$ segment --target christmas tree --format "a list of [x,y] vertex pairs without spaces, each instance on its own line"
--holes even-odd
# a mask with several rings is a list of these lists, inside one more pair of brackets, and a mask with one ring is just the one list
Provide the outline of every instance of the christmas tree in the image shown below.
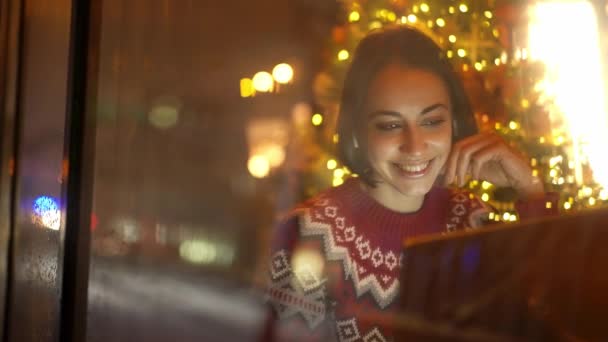
[[[396,0],[342,0],[341,5],[342,10],[327,48],[327,68],[317,75],[314,84],[315,99],[320,109],[312,118],[312,125],[316,127],[315,139],[325,162],[312,169],[316,179],[325,181],[307,184],[307,195],[321,190],[328,184],[339,185],[351,173],[333,157],[335,144],[340,137],[334,134],[342,82],[353,51],[360,40],[370,31],[388,25],[410,25],[424,32],[442,47],[462,79],[470,99],[480,131],[495,131],[503,136],[508,143],[525,152],[533,169],[533,174],[543,181],[547,190],[559,192],[561,196],[560,207],[566,210],[597,206],[608,201],[608,193],[594,182],[587,164],[575,163],[573,159],[572,144],[555,105],[543,87],[545,68],[543,62],[531,60],[526,45],[526,2],[487,0],[461,2],[433,0],[418,1]],[[472,180],[466,186],[497,210],[489,219],[497,221],[517,221],[517,216],[514,209],[514,192],[507,189],[497,189],[491,183]]]

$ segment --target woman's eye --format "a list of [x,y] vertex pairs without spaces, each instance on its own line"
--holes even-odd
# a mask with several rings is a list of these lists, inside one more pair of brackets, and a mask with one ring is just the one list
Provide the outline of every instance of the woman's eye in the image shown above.
[[424,126],[437,126],[445,122],[447,120],[440,118],[436,119],[432,119],[426,120],[421,124]]
[[401,125],[398,123],[392,123],[388,122],[390,123],[377,123],[376,126],[379,130],[388,131],[400,128]]

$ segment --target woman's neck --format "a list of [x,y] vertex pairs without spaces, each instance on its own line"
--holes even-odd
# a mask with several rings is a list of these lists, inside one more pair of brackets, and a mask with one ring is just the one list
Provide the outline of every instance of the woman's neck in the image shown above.
[[361,181],[360,185],[363,191],[369,194],[372,198],[383,206],[393,211],[401,213],[412,213],[418,211],[422,207],[425,197],[424,195],[414,196],[407,196],[390,186],[378,186],[373,187]]

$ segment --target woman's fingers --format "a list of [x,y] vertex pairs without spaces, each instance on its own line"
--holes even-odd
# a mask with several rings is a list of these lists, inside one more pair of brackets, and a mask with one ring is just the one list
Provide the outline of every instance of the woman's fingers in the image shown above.
[[488,146],[501,145],[501,139],[495,136],[488,136],[483,139],[476,140],[467,144],[460,149],[459,155],[459,159],[457,165],[457,174],[459,186],[464,186],[467,172],[470,171],[474,175],[472,171],[474,166],[473,163],[477,160],[472,157],[478,153],[478,151],[486,149]]
[[475,152],[472,156],[472,160],[471,164],[472,170],[472,174],[475,179],[487,178],[487,176],[481,174],[482,168],[489,162],[496,161],[505,150],[506,146],[502,143],[495,143],[486,146],[482,148]]
[[471,153],[493,141],[497,138],[495,134],[479,134],[464,139],[453,145],[450,155],[446,163],[445,172],[445,179],[446,185],[456,182],[456,177],[458,177],[459,183],[464,183],[464,178],[469,167],[468,163]]

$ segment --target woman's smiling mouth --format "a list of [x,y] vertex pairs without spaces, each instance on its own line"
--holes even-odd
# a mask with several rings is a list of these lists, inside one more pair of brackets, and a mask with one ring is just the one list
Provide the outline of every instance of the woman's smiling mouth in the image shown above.
[[435,159],[434,157],[433,159],[425,161],[409,162],[393,163],[393,166],[398,170],[400,175],[408,177],[421,177],[427,174],[430,169],[430,167]]

